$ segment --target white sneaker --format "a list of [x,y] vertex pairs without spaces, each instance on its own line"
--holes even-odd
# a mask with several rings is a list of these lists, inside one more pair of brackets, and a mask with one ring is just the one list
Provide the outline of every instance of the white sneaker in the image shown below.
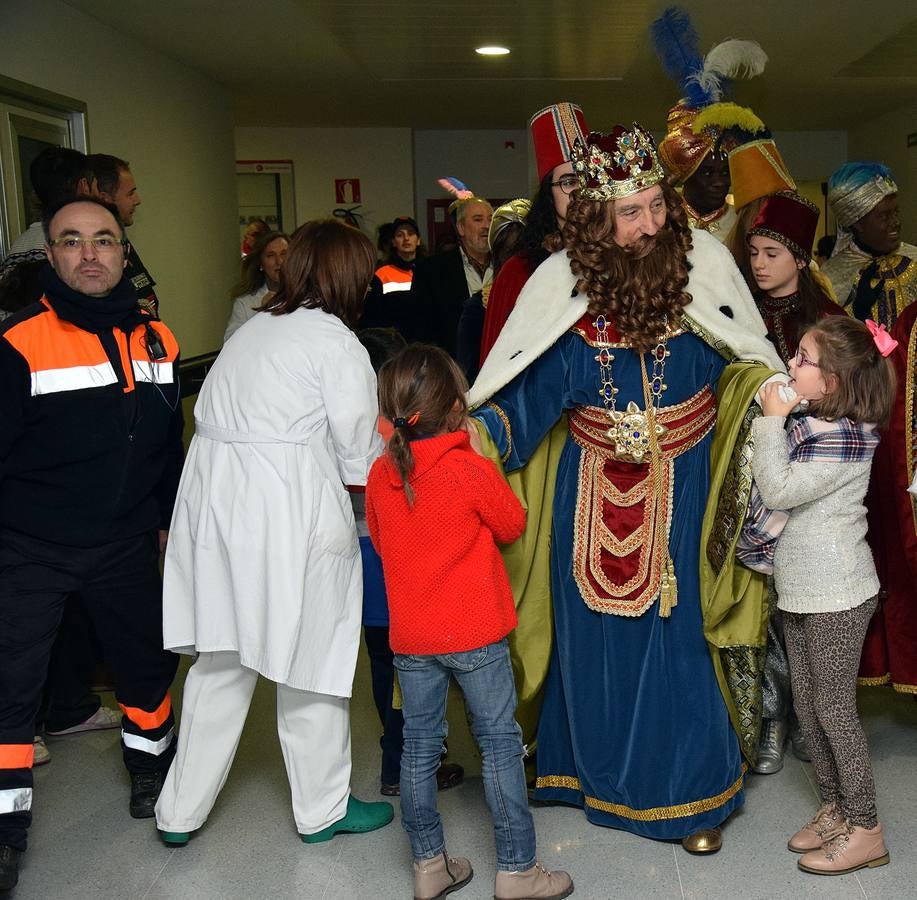
[[83,722],[62,730],[54,731],[46,729],[46,733],[50,736],[63,736],[91,731],[117,728],[121,726],[122,717],[121,713],[101,705],[95,713]]

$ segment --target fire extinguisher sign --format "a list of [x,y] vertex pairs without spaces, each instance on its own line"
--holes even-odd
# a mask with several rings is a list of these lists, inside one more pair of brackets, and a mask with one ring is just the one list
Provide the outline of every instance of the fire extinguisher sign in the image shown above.
[[335,202],[341,204],[361,203],[361,198],[360,179],[356,178],[348,178],[344,179],[335,179],[334,183],[335,187]]

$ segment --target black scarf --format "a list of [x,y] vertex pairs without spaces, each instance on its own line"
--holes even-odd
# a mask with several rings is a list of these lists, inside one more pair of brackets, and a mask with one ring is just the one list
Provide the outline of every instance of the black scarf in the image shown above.
[[127,277],[123,277],[107,296],[101,297],[92,297],[76,291],[63,282],[49,265],[40,272],[39,281],[42,290],[59,317],[88,332],[97,334],[117,328],[129,333],[150,317],[143,314],[139,308],[137,295],[133,285]]

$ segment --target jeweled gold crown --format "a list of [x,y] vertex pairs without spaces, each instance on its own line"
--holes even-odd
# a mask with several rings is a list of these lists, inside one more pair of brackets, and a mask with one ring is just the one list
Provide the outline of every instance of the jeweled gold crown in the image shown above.
[[579,195],[587,199],[605,201],[624,198],[644,190],[661,182],[665,176],[653,138],[635,122],[628,128],[616,124],[609,133],[590,132],[584,144],[578,140],[574,143],[572,164],[579,181]]

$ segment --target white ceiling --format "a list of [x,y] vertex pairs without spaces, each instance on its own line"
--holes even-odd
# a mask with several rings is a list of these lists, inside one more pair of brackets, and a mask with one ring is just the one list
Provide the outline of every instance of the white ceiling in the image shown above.
[[[382,0],[151,0],[129,4],[121,0],[66,0],[71,5],[229,87],[238,126],[391,126],[421,128],[524,127],[533,111],[564,98],[581,104],[592,128],[605,130],[616,121],[638,120],[653,130],[663,128],[666,109],[678,94],[657,63],[648,39],[648,26],[667,4],[658,0],[464,0]],[[735,100],[751,107],[775,130],[844,129],[917,99],[917,4],[912,0],[685,0],[704,50],[730,36],[757,40],[771,57],[764,76],[737,85]],[[483,59],[472,52],[481,43],[502,43],[514,50],[509,57]]]

